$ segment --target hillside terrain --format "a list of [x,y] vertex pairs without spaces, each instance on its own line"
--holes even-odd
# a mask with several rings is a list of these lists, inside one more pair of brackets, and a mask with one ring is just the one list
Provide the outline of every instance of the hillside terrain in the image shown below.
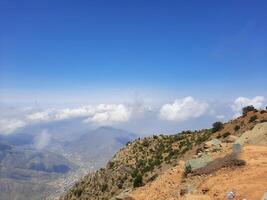
[[17,199],[18,200],[25,200],[54,199],[71,187],[73,183],[90,171],[93,171],[105,165],[107,161],[111,158],[113,154],[129,141],[136,137],[133,133],[109,127],[102,127],[92,130],[85,130],[81,132],[62,132],[55,126],[52,130],[49,141],[45,147],[41,149],[35,149],[36,136],[38,138],[41,131],[36,128],[31,132],[25,130],[21,133],[5,136],[0,134],[0,199],[9,200]]
[[114,155],[105,168],[102,168],[93,173],[90,173],[77,182],[72,189],[68,193],[60,199],[69,200],[81,199],[94,200],[99,199],[107,200],[111,199],[116,200],[149,200],[200,199],[225,199],[228,192],[232,192],[236,195],[237,199],[259,199],[267,190],[266,185],[267,181],[266,160],[267,151],[266,147],[267,141],[267,111],[251,109],[246,112],[242,116],[223,124],[219,122],[213,124],[212,129],[205,129],[197,131],[186,131],[172,135],[163,135],[147,137],[135,140],[129,143]]

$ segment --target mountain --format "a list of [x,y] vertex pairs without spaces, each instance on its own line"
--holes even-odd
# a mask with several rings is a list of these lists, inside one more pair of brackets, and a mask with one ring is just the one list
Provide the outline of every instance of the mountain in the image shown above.
[[[225,195],[236,195],[240,199],[255,199],[255,195],[260,198],[264,192],[264,178],[261,174],[266,174],[267,136],[267,111],[263,110],[255,110],[246,112],[243,116],[225,123],[218,122],[214,123],[212,128],[195,131],[186,131],[172,135],[163,135],[147,137],[130,142],[115,154],[105,167],[88,174],[77,182],[61,199],[68,200],[82,199],[93,200],[97,199],[128,200],[154,200],[177,199],[226,199]],[[255,162],[254,152],[258,158]],[[222,181],[223,184],[216,185]]]
[[123,130],[110,127],[100,127],[100,128],[93,130],[81,135],[80,137],[73,141],[69,142],[62,148],[67,154],[74,155],[80,159],[86,161],[94,162],[94,168],[103,167],[107,162],[116,152],[118,150],[128,142],[136,138],[137,138],[136,134]]
[[86,130],[74,132],[73,130],[67,132],[67,127],[62,128],[67,123],[62,123],[57,130],[55,125],[51,125],[47,127],[45,134],[50,139],[46,141],[47,144],[41,149],[36,148],[36,144],[43,132],[43,127],[36,127],[24,130],[20,133],[6,136],[0,136],[0,199],[10,200],[16,199],[21,200],[50,198],[51,199],[55,198],[67,189],[72,186],[74,182],[87,173],[104,166],[114,153],[129,141],[137,136],[132,133],[110,127],[102,127],[92,130]]
[[76,166],[72,163],[62,156],[48,151],[38,151],[34,149],[27,147],[15,146],[2,141],[0,141],[0,199],[40,199],[40,197],[48,196],[49,194],[54,192],[55,188],[50,184],[54,181],[68,173],[69,171],[74,170]]

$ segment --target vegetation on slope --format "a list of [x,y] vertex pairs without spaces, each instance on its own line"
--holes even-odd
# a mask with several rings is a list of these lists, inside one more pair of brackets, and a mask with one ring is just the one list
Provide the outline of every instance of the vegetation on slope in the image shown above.
[[212,128],[199,131],[186,131],[172,135],[163,135],[147,137],[130,142],[116,154],[114,156],[108,163],[106,167],[99,170],[86,176],[73,187],[62,199],[86,199],[90,200],[103,199],[111,199],[125,190],[142,186],[154,180],[156,177],[167,169],[178,164],[178,159],[189,157],[196,154],[199,149],[203,147],[203,143],[213,138],[217,138],[223,140],[230,135],[240,135],[245,131],[253,128],[257,123],[267,120],[267,115],[266,111],[248,110],[244,115],[234,120],[224,124],[220,122],[214,123]]

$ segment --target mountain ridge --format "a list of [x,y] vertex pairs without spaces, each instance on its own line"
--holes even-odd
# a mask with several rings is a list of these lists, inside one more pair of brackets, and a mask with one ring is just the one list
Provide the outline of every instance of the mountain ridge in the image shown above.
[[198,155],[205,153],[208,144],[210,152],[217,151],[225,154],[224,147],[220,146],[220,150],[216,149],[216,142],[227,144],[236,138],[240,137],[243,133],[252,129],[258,123],[266,122],[267,118],[267,114],[266,110],[253,110],[247,112],[242,116],[223,124],[221,123],[214,123],[212,129],[205,129],[198,131],[186,131],[172,135],[155,135],[135,140],[129,143],[116,153],[108,163],[106,167],[87,175],[75,184],[73,188],[60,198],[65,200],[84,199],[104,199],[130,199],[129,192],[153,182],[159,176],[168,170],[178,165],[179,160],[186,160],[193,159]]

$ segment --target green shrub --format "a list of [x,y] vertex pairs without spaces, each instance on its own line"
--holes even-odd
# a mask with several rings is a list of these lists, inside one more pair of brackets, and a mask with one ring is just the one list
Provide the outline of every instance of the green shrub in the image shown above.
[[214,123],[213,124],[212,131],[213,133],[221,130],[222,128],[223,130],[223,123],[221,122],[216,122]]
[[107,184],[103,184],[101,187],[101,191],[104,192],[108,189],[108,185]]
[[82,189],[80,188],[78,188],[78,189],[74,191],[74,195],[77,197],[80,197],[82,193]]
[[240,128],[239,124],[238,126],[237,124],[234,129],[236,131],[238,131]]
[[222,136],[224,137],[222,138],[225,138],[229,136],[231,134],[229,132],[225,132]]
[[139,187],[143,186],[143,179],[141,174],[136,174],[138,175],[134,178],[133,182],[133,186],[135,187]]
[[184,175],[186,176],[193,171],[192,170],[192,169],[190,165],[187,165],[185,168]]
[[251,116],[249,121],[250,123],[255,121],[257,118],[257,117],[258,116],[255,115]]

